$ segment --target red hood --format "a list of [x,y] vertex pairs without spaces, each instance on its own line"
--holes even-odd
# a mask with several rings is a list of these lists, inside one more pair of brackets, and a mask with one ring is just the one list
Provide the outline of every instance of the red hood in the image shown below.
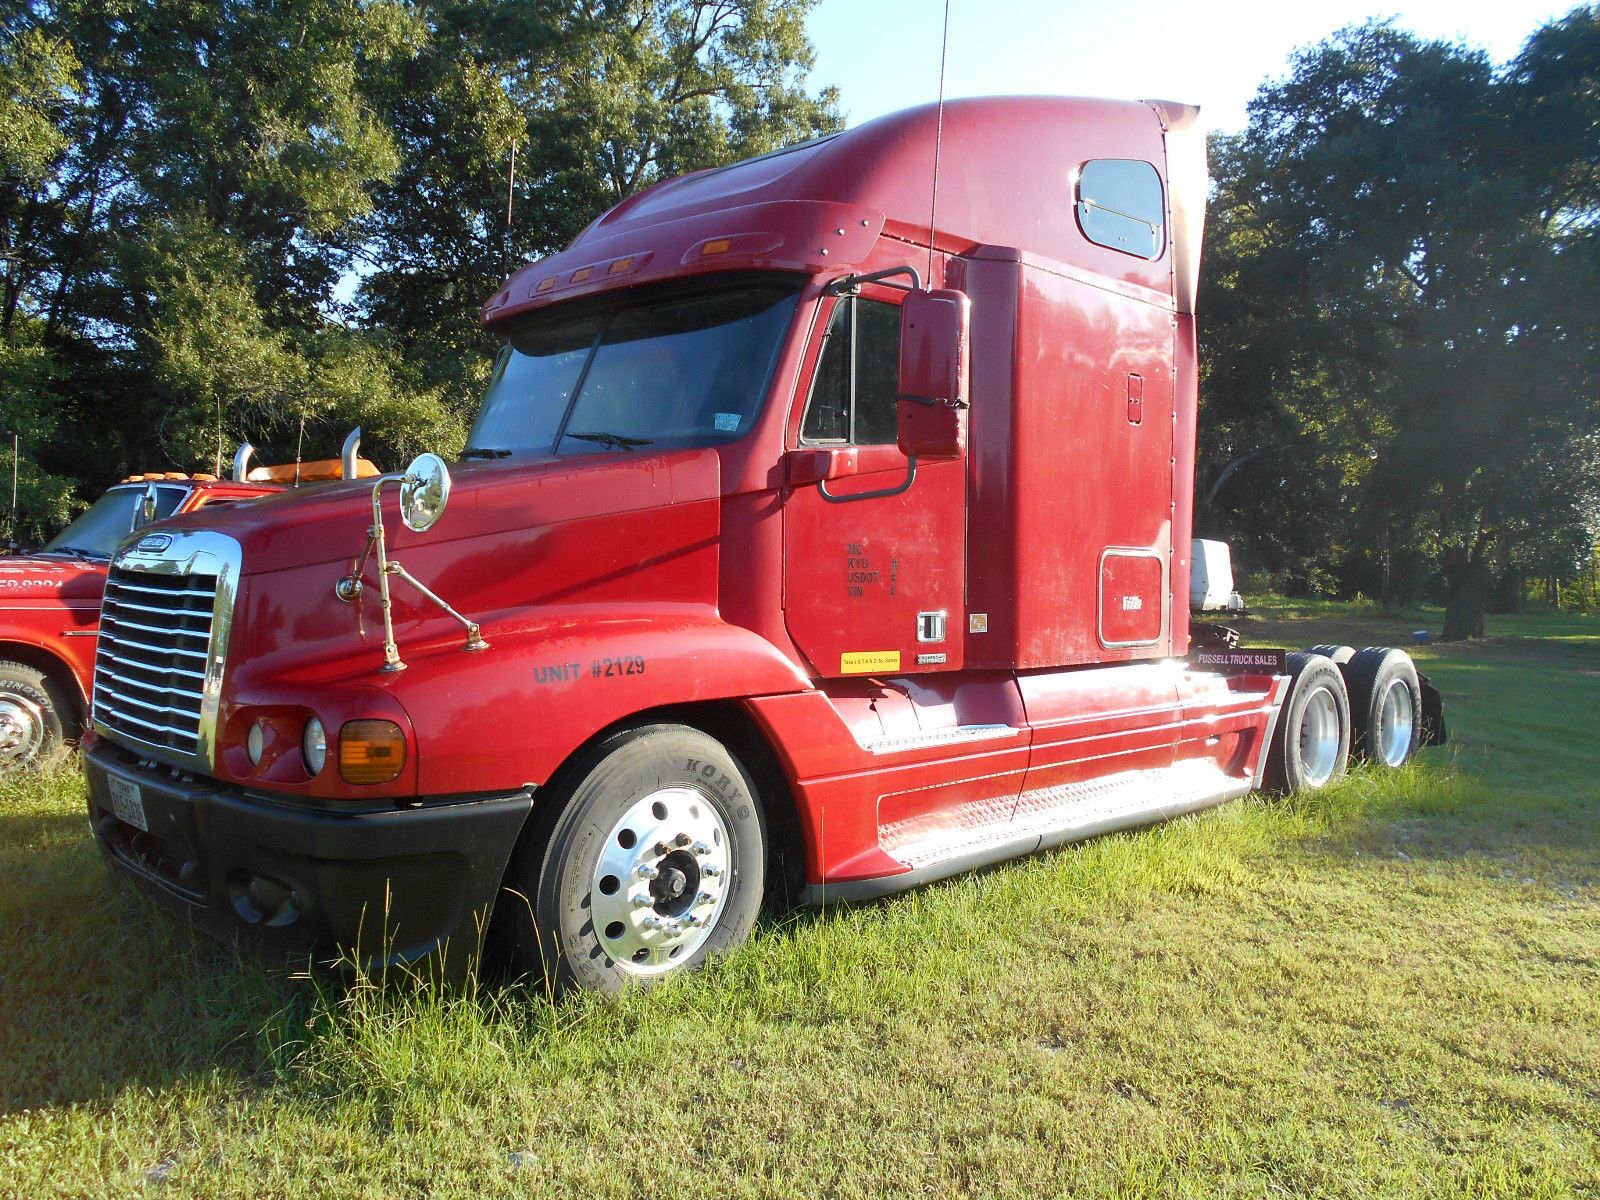
[[0,558],[0,605],[13,606],[37,603],[40,598],[56,601],[91,601],[97,604],[103,590],[107,567],[104,560],[75,558],[68,556],[17,556]]
[[[433,529],[420,535],[405,528],[398,516],[398,484],[386,484],[383,490],[384,525],[392,554],[423,543],[428,546],[569,521],[712,498],[720,486],[719,462],[715,450],[697,449],[644,454],[608,452],[576,457],[524,457],[453,465],[453,488],[446,512]],[[362,551],[370,524],[372,480],[339,483],[266,497],[245,506],[210,508],[163,523],[163,527],[210,529],[230,536],[241,544],[243,572],[249,575],[332,562],[347,563]]]

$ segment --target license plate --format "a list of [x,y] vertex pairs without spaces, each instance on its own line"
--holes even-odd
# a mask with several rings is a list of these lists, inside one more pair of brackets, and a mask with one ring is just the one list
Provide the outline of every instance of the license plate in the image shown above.
[[149,831],[139,786],[132,782],[113,776],[108,776],[108,784],[114,815],[120,820],[145,832]]

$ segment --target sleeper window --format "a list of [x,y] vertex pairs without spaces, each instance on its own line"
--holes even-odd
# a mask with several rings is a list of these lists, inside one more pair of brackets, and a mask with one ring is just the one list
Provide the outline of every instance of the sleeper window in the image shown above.
[[1138,160],[1103,159],[1084,162],[1077,182],[1076,217],[1085,238],[1098,245],[1150,260],[1159,258],[1164,248],[1165,206],[1161,178],[1152,164]]

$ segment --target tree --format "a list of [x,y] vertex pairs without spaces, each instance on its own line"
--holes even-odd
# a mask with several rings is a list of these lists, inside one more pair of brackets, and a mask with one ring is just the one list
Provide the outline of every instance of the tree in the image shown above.
[[[1495,571],[1534,543],[1561,542],[1591,512],[1597,368],[1595,318],[1582,297],[1600,283],[1593,246],[1593,113],[1568,99],[1572,78],[1592,81],[1599,65],[1595,10],[1584,8],[1534,38],[1512,68],[1498,77],[1482,54],[1445,43],[1419,41],[1385,24],[1348,30],[1299,56],[1287,80],[1262,88],[1245,132],[1219,155],[1221,211],[1212,245],[1226,270],[1213,287],[1228,342],[1213,341],[1207,380],[1217,425],[1287,476],[1296,446],[1315,446],[1311,507],[1285,522],[1282,504],[1234,514],[1242,521],[1317,529],[1333,555],[1342,544],[1376,555],[1384,541],[1405,541],[1431,553],[1447,583],[1446,639],[1481,631],[1483,610]],[[1529,137],[1527,106],[1542,101],[1537,125],[1559,127],[1548,140]],[[1231,446],[1212,444],[1210,473],[1219,477]],[[1291,459],[1259,453],[1275,437]]]
[[[378,187],[362,250],[367,267],[360,298],[368,325],[392,331],[419,377],[437,382],[458,409],[475,401],[487,377],[492,348],[477,329],[477,310],[514,266],[559,249],[605,209],[663,177],[722,164],[834,129],[840,124],[833,92],[810,95],[803,80],[814,59],[803,22],[815,0],[594,0],[576,5],[548,0],[454,0],[429,9],[430,38],[424,50],[389,76],[380,101],[400,146],[401,166],[391,181]],[[509,188],[512,149],[516,152],[516,187]]]

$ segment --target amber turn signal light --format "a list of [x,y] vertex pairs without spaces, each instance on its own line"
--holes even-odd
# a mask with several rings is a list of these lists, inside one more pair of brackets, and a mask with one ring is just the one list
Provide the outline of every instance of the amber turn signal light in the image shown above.
[[406,751],[404,734],[397,724],[388,720],[368,719],[346,722],[340,732],[339,759],[340,773],[345,782],[353,784],[376,784],[389,782],[397,778],[405,767]]

